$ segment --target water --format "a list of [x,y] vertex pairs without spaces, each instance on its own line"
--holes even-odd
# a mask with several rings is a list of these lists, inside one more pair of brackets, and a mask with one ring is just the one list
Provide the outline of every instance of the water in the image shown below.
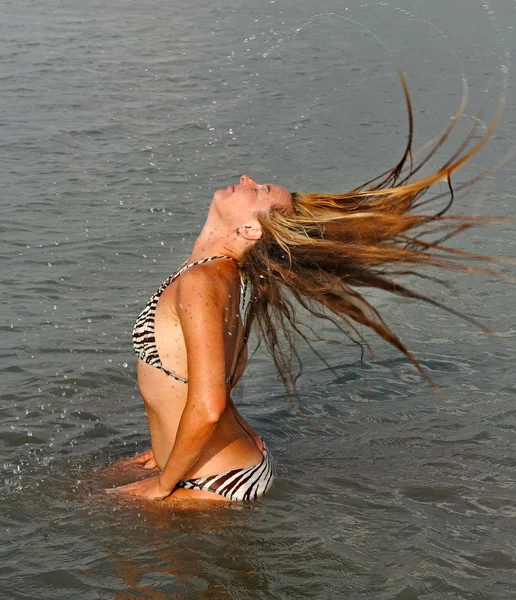
[[[510,0],[407,0],[376,2],[237,1],[173,3],[2,0],[0,126],[2,199],[0,213],[1,355],[0,446],[3,483],[0,493],[0,597],[5,598],[176,598],[508,599],[515,595],[516,441],[514,287],[484,276],[447,277],[454,287],[438,290],[418,282],[418,286],[479,319],[500,336],[497,341],[447,314],[376,295],[375,301],[444,392],[439,395],[391,350],[376,343],[379,359],[361,362],[355,348],[322,341],[317,346],[332,368],[326,368],[301,347],[306,364],[293,410],[264,353],[257,353],[237,394],[242,411],[275,450],[280,474],[272,493],[252,507],[174,513],[129,502],[122,506],[103,496],[103,467],[148,446],[147,430],[135,380],[129,333],[136,315],[156,286],[183,260],[202,222],[212,191],[244,173],[296,189],[345,190],[391,165],[400,154],[406,135],[406,117],[393,61],[402,67],[412,92],[416,119],[416,147],[440,132],[458,106],[465,82],[471,91],[464,132],[485,100],[489,120],[505,87],[509,96],[501,123],[490,145],[455,178],[458,183],[497,162],[516,142],[516,109],[510,52],[515,51],[516,4]],[[514,160],[457,200],[457,212],[515,216]],[[515,255],[514,226],[502,225],[463,236],[462,247],[506,257]]]

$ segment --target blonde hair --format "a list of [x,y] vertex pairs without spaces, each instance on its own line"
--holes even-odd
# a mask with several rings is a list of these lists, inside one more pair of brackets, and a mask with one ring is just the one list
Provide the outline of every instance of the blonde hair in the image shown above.
[[[250,282],[253,290],[247,323],[247,336],[253,323],[273,357],[277,369],[288,390],[296,386],[291,364],[295,360],[302,365],[294,342],[296,333],[308,341],[296,314],[295,301],[316,317],[330,320],[349,338],[368,347],[359,326],[365,326],[402,352],[426,378],[432,381],[417,360],[385,322],[379,311],[370,303],[362,292],[363,288],[373,288],[408,298],[420,300],[474,321],[456,310],[399,283],[394,277],[402,275],[414,275],[422,278],[439,280],[421,272],[428,267],[450,271],[492,271],[465,263],[463,259],[486,260],[492,259],[444,245],[445,241],[465,230],[498,219],[446,215],[453,201],[452,174],[478,152],[492,134],[500,111],[482,137],[467,151],[479,127],[476,123],[458,150],[443,166],[427,177],[414,177],[443,144],[460,119],[464,106],[460,108],[441,137],[415,166],[412,155],[413,123],[411,104],[405,81],[401,75],[409,117],[408,143],[401,160],[390,170],[350,191],[340,194],[296,192],[292,194],[293,211],[287,212],[277,209],[261,217],[262,237],[242,258],[241,269]],[[421,197],[433,186],[442,180],[448,184],[450,199],[446,206],[422,213],[422,206],[433,206],[446,194],[438,194],[429,199]],[[477,181],[484,173],[459,188]],[[424,238],[433,233],[433,241]]]

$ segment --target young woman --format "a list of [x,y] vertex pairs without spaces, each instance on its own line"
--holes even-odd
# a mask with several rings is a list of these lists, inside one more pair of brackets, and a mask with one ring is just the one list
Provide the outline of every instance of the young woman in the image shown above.
[[[237,411],[229,393],[243,372],[247,359],[245,320],[248,285],[238,266],[246,252],[260,239],[262,232],[259,216],[277,209],[286,213],[293,211],[291,193],[277,185],[260,185],[245,174],[238,184],[216,191],[205,224],[187,261],[157,291],[138,318],[133,333],[134,348],[138,356],[137,372],[139,387],[144,400],[150,428],[153,459],[161,470],[160,475],[117,489],[124,492],[151,499],[161,499],[172,495],[174,499],[253,500],[268,490],[274,478],[271,456],[259,436]],[[146,454],[136,460],[152,457]]]
[[[137,375],[149,422],[152,450],[131,460],[136,464],[159,467],[161,474],[112,490],[149,499],[236,501],[256,499],[270,489],[274,476],[271,454],[260,437],[238,412],[230,396],[247,363],[247,339],[253,324],[262,335],[287,388],[294,384],[290,363],[297,356],[292,335],[300,332],[294,305],[296,301],[313,314],[333,321],[346,335],[364,343],[357,325],[366,325],[405,354],[425,376],[418,363],[359,290],[370,287],[440,305],[436,302],[405,287],[396,279],[400,274],[420,274],[420,267],[470,271],[476,268],[461,265],[462,258],[485,259],[444,246],[443,241],[463,230],[488,219],[444,216],[449,206],[424,214],[421,208],[430,201],[421,197],[433,185],[444,180],[451,187],[451,175],[479,150],[491,133],[494,123],[483,138],[467,151],[475,130],[452,158],[433,174],[417,179],[416,175],[447,138],[460,116],[460,110],[441,138],[415,167],[411,155],[412,117],[407,93],[410,126],[409,141],[401,161],[389,172],[345,194],[291,193],[281,186],[259,183],[244,174],[239,183],[215,192],[205,224],[187,261],[159,288],[137,320],[133,335],[134,348],[138,356]],[[438,234],[442,239],[427,241],[428,233]],[[278,338],[278,329],[285,344],[284,348]],[[410,157],[410,169],[404,166]],[[429,199],[438,200],[444,193]]]

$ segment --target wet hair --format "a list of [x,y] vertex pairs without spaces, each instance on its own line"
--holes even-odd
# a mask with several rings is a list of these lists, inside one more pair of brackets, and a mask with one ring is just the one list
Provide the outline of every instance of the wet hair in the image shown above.
[[[291,390],[295,387],[294,362],[301,368],[301,360],[295,344],[297,333],[311,345],[296,308],[296,302],[313,316],[329,320],[348,338],[371,351],[361,331],[364,325],[403,353],[426,378],[434,383],[399,337],[393,332],[363,292],[365,288],[377,289],[402,297],[419,300],[461,316],[470,321],[475,320],[399,282],[399,276],[409,275],[444,283],[424,272],[428,268],[454,272],[475,271],[491,273],[489,269],[472,265],[470,261],[491,259],[451,247],[444,242],[466,229],[495,220],[483,217],[448,215],[454,197],[451,176],[481,149],[494,130],[500,109],[485,133],[478,140],[479,119],[456,152],[443,165],[428,176],[417,176],[445,142],[463,114],[465,99],[441,137],[428,148],[417,164],[412,155],[413,115],[406,83],[401,75],[409,117],[408,141],[401,160],[392,169],[350,191],[339,194],[296,192],[292,194],[292,211],[275,209],[268,215],[261,216],[262,238],[247,250],[241,262],[241,270],[250,282],[253,290],[247,321],[247,336],[253,325],[270,352],[284,384]],[[438,182],[445,182],[448,191],[427,197],[425,193]],[[463,189],[484,176],[486,171],[456,189]]]

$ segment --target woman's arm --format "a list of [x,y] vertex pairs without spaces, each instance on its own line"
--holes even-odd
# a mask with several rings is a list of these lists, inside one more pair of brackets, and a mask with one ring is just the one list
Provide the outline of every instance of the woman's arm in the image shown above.
[[187,354],[188,376],[188,391],[186,404],[180,420],[174,446],[161,475],[122,487],[117,490],[152,499],[166,498],[174,489],[178,481],[182,479],[195,464],[215,430],[220,418],[226,407],[226,373],[224,339],[224,314],[227,303],[227,294],[224,286],[219,283],[207,269],[197,269],[193,271],[184,273],[178,283],[176,295],[176,308],[183,332]]
[[188,273],[189,277],[184,277],[178,286],[176,297],[176,309],[181,323],[186,347],[188,371],[188,390],[187,401],[179,425],[174,446],[161,476],[164,486],[172,491],[177,483],[195,464],[216,428],[219,420],[225,409],[227,392],[224,338],[224,313],[227,307],[227,290],[207,270],[199,269]]

